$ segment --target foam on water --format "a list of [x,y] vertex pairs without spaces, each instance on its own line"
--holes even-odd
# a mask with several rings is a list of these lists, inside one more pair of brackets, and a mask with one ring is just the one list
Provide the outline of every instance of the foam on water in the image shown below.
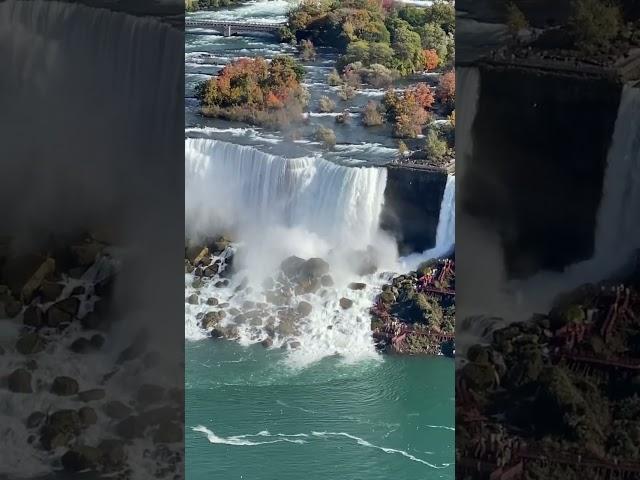
[[211,444],[221,444],[235,446],[257,446],[284,442],[302,445],[307,443],[313,438],[321,439],[344,438],[355,441],[358,445],[379,450],[387,454],[393,454],[400,455],[411,461],[420,463],[434,469],[444,469],[451,465],[447,463],[437,465],[415,456],[404,450],[380,446],[372,443],[358,436],[343,432],[313,431],[309,433],[286,434],[280,433],[273,434],[268,431],[261,431],[255,434],[248,434],[225,437],[221,437],[205,426],[199,425],[191,429],[196,432],[203,433]]

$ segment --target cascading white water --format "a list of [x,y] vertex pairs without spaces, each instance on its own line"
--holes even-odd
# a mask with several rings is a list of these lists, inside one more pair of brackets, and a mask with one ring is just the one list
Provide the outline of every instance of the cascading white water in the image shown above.
[[[24,420],[35,411],[51,412],[81,406],[75,397],[56,398],[48,392],[53,377],[67,375],[77,380],[82,390],[99,386],[107,391],[108,399],[129,403],[141,382],[165,384],[180,380],[178,361],[173,368],[134,370],[124,367],[105,384],[98,384],[145,321],[153,319],[152,332],[167,364],[176,345],[174,332],[181,324],[166,325],[162,289],[173,269],[170,262],[145,262],[148,257],[158,260],[172,243],[151,234],[167,226],[167,216],[180,200],[167,191],[159,193],[178,178],[168,161],[180,146],[180,130],[175,128],[183,113],[182,32],[153,19],[141,18],[62,1],[0,1],[0,102],[2,114],[0,141],[3,150],[0,189],[13,206],[3,212],[2,233],[14,234],[16,248],[22,248],[38,231],[37,241],[45,239],[44,231],[53,235],[95,227],[111,227],[127,249],[144,245],[144,251],[130,252],[145,268],[130,268],[119,277],[114,294],[122,318],[115,323],[102,350],[80,358],[67,347],[80,335],[87,335],[77,321],[64,330],[47,333],[47,350],[37,354],[38,369],[32,372],[35,394],[25,395],[0,394],[0,433],[3,454],[2,473],[14,477],[33,478],[59,469],[60,450],[54,455],[27,438],[37,432],[26,428]],[[3,372],[24,366],[25,357],[15,352],[15,338],[23,327],[20,319],[2,320]],[[159,466],[141,452],[153,446],[137,440],[124,447],[134,477],[152,476]],[[113,422],[97,409],[98,421],[73,442],[96,445]],[[134,284],[136,295],[125,295]]]
[[636,249],[640,248],[640,225],[637,214],[640,208],[640,125],[637,120],[640,115],[640,88],[629,85],[624,85],[611,145],[609,152],[606,172],[598,215],[595,239],[595,253],[594,260],[605,275],[612,273],[621,263],[626,262]]
[[[640,126],[636,120],[640,112],[640,89],[628,85],[623,88],[618,113],[608,154],[595,235],[595,249],[593,258],[568,266],[563,273],[544,272],[523,280],[503,283],[486,281],[491,287],[491,291],[484,294],[479,304],[487,308],[470,312],[501,316],[506,323],[525,320],[534,312],[548,312],[556,296],[586,283],[601,281],[619,272],[626,266],[640,246],[640,230],[636,213],[640,207]],[[485,317],[473,325],[469,325],[478,335],[467,335],[477,341],[481,338],[480,332],[489,333],[487,322],[499,325],[492,319]],[[482,244],[493,245],[495,241],[487,241]],[[460,285],[466,277],[462,273]],[[491,255],[486,255],[490,259],[496,259]]]
[[459,114],[456,120],[456,171],[460,178],[464,180],[465,166],[470,160],[473,148],[472,131],[473,123],[475,119],[480,88],[480,74],[478,68],[456,68],[456,94],[457,110]]
[[[329,355],[338,354],[347,359],[371,358],[374,354],[368,311],[387,276],[357,274],[347,266],[349,255],[370,246],[387,253],[387,258],[378,258],[378,269],[397,271],[409,267],[397,259],[395,242],[379,229],[379,219],[384,199],[386,172],[385,168],[345,167],[314,157],[289,159],[264,153],[253,148],[209,139],[187,139],[185,145],[185,202],[188,237],[232,229],[241,242],[243,269],[233,277],[228,287],[216,288],[211,285],[193,288],[191,275],[186,275],[185,284],[187,296],[199,290],[201,297],[212,296],[240,310],[249,302],[265,302],[261,281],[276,272],[279,264],[285,257],[294,254],[304,257],[319,256],[329,260],[335,284],[318,292],[297,296],[292,302],[307,301],[313,306],[312,312],[301,321],[295,339],[302,346],[290,352],[289,360],[298,365],[304,365]],[[453,249],[455,232],[455,176],[448,176],[442,201],[436,247],[416,257],[416,261],[447,254]],[[237,326],[241,344],[251,344],[265,337],[265,322],[238,323],[227,317],[222,324]],[[197,319],[207,311],[207,305],[186,305],[186,338],[196,339],[204,336]],[[274,347],[291,343],[291,337],[275,336]],[[368,287],[355,291],[347,287],[353,281],[364,282]],[[339,305],[343,296],[353,301],[352,307],[346,310]],[[252,289],[238,289],[246,275]]]
[[440,210],[436,234],[436,241],[434,247],[421,253],[409,255],[399,259],[399,270],[410,270],[414,269],[421,263],[429,259],[442,257],[451,254],[455,247],[455,187],[456,181],[454,175],[448,175],[440,206]]
[[451,252],[455,244],[455,175],[448,175],[440,209],[440,213],[439,218],[436,235],[436,244],[435,249],[440,253],[435,256],[445,255]]
[[264,153],[255,148],[207,139],[187,139],[185,146],[186,209],[188,234],[202,233],[215,226],[255,233],[278,227],[306,232],[326,242],[330,248],[338,246],[362,250],[372,243],[378,233],[378,223],[383,203],[386,180],[386,170],[382,168],[353,168],[341,166],[316,157],[289,159]]

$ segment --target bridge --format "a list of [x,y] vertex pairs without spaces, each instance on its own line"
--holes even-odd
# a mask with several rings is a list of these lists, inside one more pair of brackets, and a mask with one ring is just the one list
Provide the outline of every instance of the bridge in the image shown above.
[[279,29],[285,25],[282,23],[253,23],[233,21],[217,21],[195,20],[185,20],[185,28],[195,28],[211,30],[224,36],[229,37],[233,35],[248,35],[256,33],[267,33],[275,36],[279,36]]

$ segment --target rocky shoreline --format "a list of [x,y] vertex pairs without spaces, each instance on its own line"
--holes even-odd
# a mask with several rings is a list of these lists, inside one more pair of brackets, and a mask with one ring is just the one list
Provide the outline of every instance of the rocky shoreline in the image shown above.
[[377,348],[381,351],[396,354],[423,355],[444,355],[452,357],[455,353],[455,265],[453,259],[439,259],[423,263],[414,271],[394,277],[390,283],[383,286],[380,294],[371,310],[372,318],[372,328]]
[[[118,322],[127,312],[116,307],[116,285],[121,265],[110,245],[97,234],[88,234],[70,239],[54,239],[42,248],[18,254],[19,247],[13,239],[5,239],[0,255],[0,317],[5,333],[0,350],[6,370],[2,377],[2,409],[8,416],[3,421],[3,436],[15,443],[7,446],[18,457],[9,459],[5,468],[17,475],[26,475],[20,458],[40,461],[34,476],[60,469],[70,472],[91,471],[123,479],[151,475],[160,478],[180,478],[182,474],[182,454],[179,447],[183,438],[183,386],[166,387],[159,370],[161,353],[153,350],[145,330],[133,331],[126,335],[128,342],[119,347],[116,334],[124,325]],[[130,388],[134,378],[137,388]]]

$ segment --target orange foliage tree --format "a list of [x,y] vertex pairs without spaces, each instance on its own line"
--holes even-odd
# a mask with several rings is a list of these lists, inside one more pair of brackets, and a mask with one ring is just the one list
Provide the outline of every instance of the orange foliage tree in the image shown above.
[[424,49],[423,52],[424,63],[424,67],[426,71],[433,71],[438,67],[440,63],[440,59],[435,49]]

